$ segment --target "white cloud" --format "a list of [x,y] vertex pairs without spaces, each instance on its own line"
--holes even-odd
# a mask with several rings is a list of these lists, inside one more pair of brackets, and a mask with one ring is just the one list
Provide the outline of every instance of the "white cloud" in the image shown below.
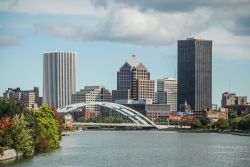
[[201,38],[208,38],[212,40],[213,40],[213,53],[215,56],[219,56],[224,58],[237,59],[250,59],[250,48],[249,46],[250,42],[250,38],[247,36],[238,36],[231,33],[225,29],[221,27],[214,27],[195,35],[198,37]]
[[152,11],[142,12],[134,8],[119,8],[110,12],[94,34],[92,38],[96,39],[105,40],[115,40],[124,42],[128,41],[132,43],[138,44],[157,45],[165,45],[174,42],[178,39],[187,36],[191,32],[201,31],[207,27],[207,22],[209,21],[211,13],[209,10],[203,9],[196,10],[190,13],[163,13]]
[[[74,17],[75,15],[84,16],[98,16],[98,19],[94,20],[89,18],[85,21],[86,17],[78,17],[79,21],[74,24],[68,20],[57,22],[52,22],[40,21],[34,26],[37,32],[45,32],[52,36],[60,37],[72,40],[101,41],[106,41],[121,42],[140,45],[159,46],[174,43],[179,39],[183,39],[192,33],[196,37],[201,36],[206,39],[212,39],[214,42],[214,51],[215,55],[231,58],[249,58],[250,49],[249,25],[249,12],[250,3],[245,0],[238,1],[232,0],[230,2],[216,0],[203,4],[196,0],[192,0],[193,5],[185,7],[177,5],[183,1],[168,2],[162,0],[157,2],[149,1],[127,1],[123,3],[118,3],[117,1],[81,0],[15,0],[11,1],[5,0],[0,0],[0,11],[19,12],[34,14],[46,14],[51,15],[70,16]],[[240,9],[234,6],[240,7]]]
[[13,46],[19,44],[20,40],[18,37],[8,36],[3,36],[1,37],[0,38],[0,47],[9,46]]
[[34,25],[36,33],[37,32],[46,32],[53,36],[62,37],[68,39],[72,39],[77,38],[76,29],[75,27],[65,24],[55,24],[57,23],[50,24],[42,23],[38,23]]
[[104,16],[106,12],[105,10],[101,8],[97,8],[93,5],[87,0],[12,0],[14,1],[8,0],[1,0],[0,3],[0,11],[15,12],[27,13],[36,14],[45,14],[66,15],[77,15],[98,16]]
[[156,46],[161,45],[165,45],[171,43],[176,42],[177,39],[181,39],[185,37],[191,32],[201,31],[207,28],[207,23],[210,19],[211,12],[205,9],[200,10],[196,10],[191,13],[184,13],[170,14],[155,12],[154,11],[142,12],[134,8],[119,8],[110,11],[101,21],[95,29],[90,29],[79,26],[75,26],[67,24],[48,24],[44,23],[35,25],[36,29],[40,31],[45,31],[52,35],[70,39],[97,40],[110,41],[114,41],[127,42],[142,45],[152,45]]

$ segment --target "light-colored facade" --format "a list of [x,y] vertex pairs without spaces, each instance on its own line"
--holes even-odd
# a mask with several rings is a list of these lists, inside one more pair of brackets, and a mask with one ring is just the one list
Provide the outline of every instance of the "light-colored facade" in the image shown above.
[[221,108],[220,111],[207,111],[206,116],[211,122],[214,122],[219,121],[217,120],[221,118],[228,119],[228,108]]
[[[108,90],[103,86],[85,86],[84,89],[82,89],[74,94],[72,94],[72,104],[84,102],[110,102],[112,101],[112,97],[110,91]],[[96,106],[90,105],[91,106],[86,106],[85,110],[94,111],[100,111],[100,106]]]
[[15,101],[22,102],[25,108],[30,109],[39,107],[41,104],[41,97],[39,97],[39,89],[36,87],[35,86],[33,90],[22,90],[19,88],[14,89],[10,88],[3,93],[3,97],[6,98],[11,99]]
[[44,103],[54,107],[58,108],[71,104],[71,98],[72,94],[74,94],[76,90],[76,63],[77,53],[75,52],[66,52],[57,51],[53,52],[47,52],[43,54],[43,87],[44,97],[43,101]]
[[221,106],[224,107],[234,105],[246,105],[247,103],[247,96],[236,96],[236,94],[234,93],[230,93],[226,92],[222,94]]
[[166,78],[164,79],[158,79],[157,82],[157,86],[156,99],[156,103],[163,104],[169,104],[171,106],[170,109],[171,111],[176,112],[177,112],[177,80],[173,78]]
[[71,130],[73,126],[73,119],[72,115],[68,113],[68,114],[64,116],[65,125],[65,129],[67,130]]
[[150,73],[147,69],[143,64],[139,62],[135,55],[133,55],[130,60],[123,65],[117,73],[117,90],[113,90],[112,92],[113,102],[118,101],[125,100],[129,101],[130,100],[138,101],[141,99],[151,99],[151,101],[154,101],[154,81],[150,79]]

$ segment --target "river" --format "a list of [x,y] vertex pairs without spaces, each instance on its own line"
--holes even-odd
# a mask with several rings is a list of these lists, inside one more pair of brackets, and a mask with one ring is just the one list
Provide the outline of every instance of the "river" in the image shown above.
[[103,167],[250,167],[250,137],[242,136],[236,136],[228,134],[208,133],[182,133],[163,131],[82,131],[68,136],[64,136],[61,142],[61,148],[52,152],[38,155],[32,158],[19,160],[11,163],[2,166],[19,167]]

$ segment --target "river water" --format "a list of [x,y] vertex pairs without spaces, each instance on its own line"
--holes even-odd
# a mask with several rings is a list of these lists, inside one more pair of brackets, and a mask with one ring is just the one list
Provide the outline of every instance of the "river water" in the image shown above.
[[182,133],[162,131],[84,131],[63,137],[61,144],[61,148],[52,152],[38,155],[32,158],[20,160],[5,165],[3,166],[18,167],[87,167],[250,167],[250,137],[242,136],[236,136],[227,134],[207,133]]

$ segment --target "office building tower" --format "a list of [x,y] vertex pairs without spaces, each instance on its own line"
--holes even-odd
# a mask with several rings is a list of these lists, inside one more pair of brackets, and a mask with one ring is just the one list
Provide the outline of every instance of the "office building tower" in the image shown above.
[[192,110],[199,111],[205,108],[212,108],[212,40],[205,40],[189,38],[185,40],[179,40],[178,43],[178,65],[177,63],[178,69],[178,108],[179,110],[181,105],[185,104],[185,100],[189,104]]
[[74,94],[76,90],[76,61],[77,53],[75,52],[66,52],[57,51],[53,52],[47,52],[43,54],[43,87],[44,97],[43,101],[44,103],[54,107],[58,108],[71,104],[71,98],[72,94]]
[[158,79],[157,82],[157,86],[156,99],[156,103],[163,104],[169,104],[170,106],[170,111],[175,113],[176,111],[177,113],[177,80],[173,78],[166,78],[164,79]]
[[135,55],[133,55],[130,60],[123,65],[117,73],[117,90],[113,90],[112,93],[113,102],[114,101],[121,103],[127,103],[131,100],[135,101],[139,101],[143,99],[146,100],[151,101],[151,104],[154,100],[154,81],[150,79],[150,73],[144,65],[137,59]]

